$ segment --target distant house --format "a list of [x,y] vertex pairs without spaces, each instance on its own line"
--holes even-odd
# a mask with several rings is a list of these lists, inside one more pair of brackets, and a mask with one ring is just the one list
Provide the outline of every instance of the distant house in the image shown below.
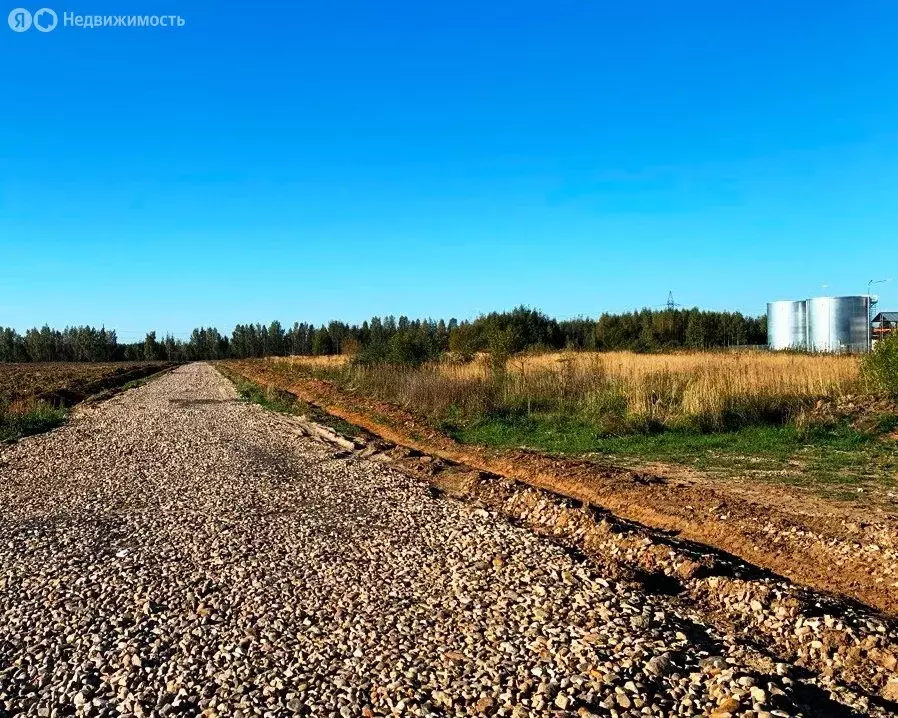
[[880,339],[898,329],[898,312],[880,312],[873,318],[871,328],[873,340]]

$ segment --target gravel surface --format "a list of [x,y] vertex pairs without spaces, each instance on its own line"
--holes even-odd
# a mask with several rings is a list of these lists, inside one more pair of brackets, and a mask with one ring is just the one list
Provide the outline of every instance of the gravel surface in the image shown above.
[[606,580],[580,558],[480,508],[432,495],[427,486],[385,465],[346,455],[291,431],[290,419],[238,401],[230,384],[208,365],[194,364],[80,413],[76,421],[58,430],[0,449],[0,715],[270,716],[475,715],[539,716],[614,715],[849,715],[886,713],[846,692],[827,693],[810,677],[753,650],[747,637],[720,637],[676,610],[666,598]]

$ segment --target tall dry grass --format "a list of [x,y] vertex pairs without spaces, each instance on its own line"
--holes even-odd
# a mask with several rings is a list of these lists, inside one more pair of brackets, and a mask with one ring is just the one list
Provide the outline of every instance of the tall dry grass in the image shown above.
[[269,357],[268,361],[278,364],[283,364],[311,370],[342,368],[350,361],[350,357],[346,355],[324,355],[320,356],[300,356],[278,357]]
[[551,414],[588,421],[611,433],[681,427],[718,430],[758,423],[783,423],[800,416],[820,400],[833,400],[864,391],[857,357],[756,352],[730,353],[694,352],[655,355],[617,352],[609,353],[557,353],[511,358],[503,372],[496,372],[486,356],[467,363],[444,361],[415,369],[389,366],[359,366],[340,358],[292,358],[282,361],[292,368],[333,378],[349,389],[400,405],[438,420],[472,421],[490,413]]

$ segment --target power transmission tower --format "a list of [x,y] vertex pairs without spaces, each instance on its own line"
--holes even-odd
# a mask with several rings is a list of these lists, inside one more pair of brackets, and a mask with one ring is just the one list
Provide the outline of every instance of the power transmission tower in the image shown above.
[[668,298],[666,304],[666,308],[669,310],[673,310],[678,307],[682,306],[674,301],[672,290],[669,293]]

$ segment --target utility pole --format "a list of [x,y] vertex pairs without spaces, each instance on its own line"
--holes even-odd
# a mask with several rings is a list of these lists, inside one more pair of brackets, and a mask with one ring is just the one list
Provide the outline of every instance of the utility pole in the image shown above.
[[890,282],[891,278],[886,279],[874,280],[872,279],[868,281],[868,290],[867,294],[868,304],[867,333],[867,352],[871,351],[872,347],[872,316],[873,298],[871,292],[872,285],[882,283]]

